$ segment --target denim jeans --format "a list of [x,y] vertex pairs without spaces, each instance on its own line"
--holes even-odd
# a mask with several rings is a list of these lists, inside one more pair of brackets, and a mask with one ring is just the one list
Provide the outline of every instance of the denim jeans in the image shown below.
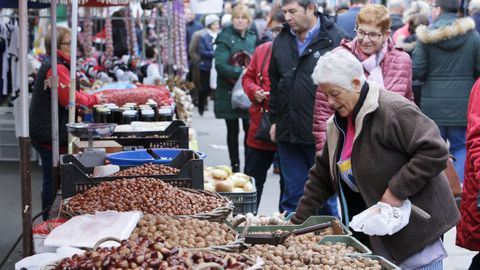
[[450,145],[450,149],[449,150],[451,155],[452,155],[457,159],[453,163],[455,169],[460,179],[461,183],[463,183],[464,173],[464,168],[466,156],[466,127],[458,126],[439,126],[440,131],[442,138],[449,141]]
[[[32,144],[35,149],[41,157],[43,176],[43,181],[41,194],[42,204],[42,210],[48,209],[52,206],[54,199],[53,185],[52,170],[52,150],[44,147],[37,144]],[[49,215],[49,210],[47,210],[42,214],[43,220],[47,220]]]
[[[277,142],[281,172],[281,174],[285,185],[285,190],[282,197],[281,207],[288,213],[293,212],[296,210],[299,200],[303,196],[305,183],[307,182],[309,175],[309,170],[314,164],[316,152],[314,144],[293,144],[282,142]],[[337,204],[337,200],[336,196],[332,196],[326,203],[322,209],[319,209],[318,214],[327,215],[338,216]]]

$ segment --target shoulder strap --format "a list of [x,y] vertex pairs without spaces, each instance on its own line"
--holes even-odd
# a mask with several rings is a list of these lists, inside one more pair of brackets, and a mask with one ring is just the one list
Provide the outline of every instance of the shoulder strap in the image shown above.
[[268,49],[263,60],[261,68],[258,74],[258,76],[260,80],[260,86],[263,87],[263,72],[266,62],[266,61],[268,57],[271,52],[273,44],[268,48]]

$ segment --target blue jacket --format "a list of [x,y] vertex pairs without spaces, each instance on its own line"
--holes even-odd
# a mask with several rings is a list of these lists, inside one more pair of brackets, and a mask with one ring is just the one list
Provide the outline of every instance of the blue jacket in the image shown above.
[[212,60],[214,56],[213,37],[206,31],[200,36],[200,40],[198,50],[200,57],[199,65],[199,69],[205,71],[209,71],[211,68]]
[[346,38],[347,38],[352,41],[355,36],[355,31],[356,19],[359,12],[361,8],[359,7],[352,7],[347,11],[341,14],[337,17],[336,25],[345,31],[347,35]]

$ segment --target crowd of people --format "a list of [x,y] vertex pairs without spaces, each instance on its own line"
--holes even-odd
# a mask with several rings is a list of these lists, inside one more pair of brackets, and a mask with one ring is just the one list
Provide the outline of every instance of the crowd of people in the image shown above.
[[[442,269],[442,259],[447,256],[442,243],[443,234],[458,224],[457,244],[472,250],[480,250],[480,237],[475,229],[480,225],[480,214],[476,206],[479,188],[478,133],[479,120],[475,102],[478,84],[471,90],[480,73],[479,19],[480,1],[470,0],[467,15],[458,0],[413,1],[407,5],[401,0],[387,1],[387,6],[371,4],[366,0],[351,0],[349,6],[339,4],[334,11],[324,3],[311,0],[285,0],[271,6],[261,4],[253,13],[245,1],[228,5],[232,10],[229,24],[222,15],[219,34],[207,36],[212,49],[198,64],[200,70],[209,70],[200,76],[203,80],[198,101],[200,115],[205,111],[208,93],[213,97],[215,117],[225,119],[227,126],[227,143],[231,165],[234,171],[240,171],[238,134],[241,121],[245,135],[245,172],[256,178],[257,196],[260,203],[267,171],[278,155],[281,192],[279,210],[289,212],[296,212],[291,222],[300,223],[310,215],[321,214],[340,216],[346,224],[356,215],[379,201],[398,207],[406,198],[432,216],[427,220],[413,214],[406,228],[390,236],[370,236],[360,233],[354,235],[379,254],[393,261],[405,269]],[[444,173],[449,155],[454,157],[454,167],[463,185],[463,196],[459,212]],[[252,103],[248,109],[231,108],[232,90],[237,80],[242,80],[244,92]],[[264,123],[264,112],[268,112],[271,126],[269,140],[259,139],[258,133]],[[473,259],[470,269],[479,269],[480,254]],[[238,60],[240,51],[249,56],[249,64]],[[266,23],[258,23],[263,12]],[[190,52],[195,51],[195,45],[190,44]],[[427,232],[426,227],[437,228]]]

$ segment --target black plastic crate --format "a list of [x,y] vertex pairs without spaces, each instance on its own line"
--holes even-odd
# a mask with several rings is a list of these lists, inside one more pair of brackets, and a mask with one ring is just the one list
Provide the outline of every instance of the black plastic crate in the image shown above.
[[[60,158],[60,168],[62,188],[62,198],[67,198],[72,196],[79,192],[83,192],[93,186],[95,186],[102,182],[115,180],[121,178],[125,178],[130,179],[138,177],[148,177],[162,180],[177,187],[198,189],[203,190],[203,183],[204,179],[203,174],[203,162],[194,151],[188,150],[182,150],[172,161],[166,165],[179,169],[180,173],[173,175],[157,175],[139,176],[117,177],[108,176],[104,177],[92,177],[94,168],[92,167],[86,167],[73,155],[62,155]],[[135,166],[121,166],[121,170],[132,167]]]
[[123,146],[125,150],[149,148],[176,148],[189,149],[189,136],[188,127],[182,120],[175,120],[163,131],[147,131],[125,132],[115,132],[109,137],[100,138],[94,140],[113,140]]
[[[257,214],[257,194],[256,190],[252,192],[219,192],[219,194],[228,198],[234,203],[235,208],[233,212],[233,215],[250,213]],[[255,187],[255,180],[251,177],[253,186]]]

